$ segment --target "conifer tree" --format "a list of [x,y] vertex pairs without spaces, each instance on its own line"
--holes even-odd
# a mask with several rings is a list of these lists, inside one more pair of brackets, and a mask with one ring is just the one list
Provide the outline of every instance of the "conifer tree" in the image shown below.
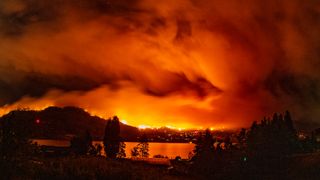
[[112,117],[114,118],[108,120],[106,126],[105,130],[105,134],[103,142],[105,147],[105,150],[107,157],[112,158],[116,158],[120,148],[120,127],[119,118],[116,116]]

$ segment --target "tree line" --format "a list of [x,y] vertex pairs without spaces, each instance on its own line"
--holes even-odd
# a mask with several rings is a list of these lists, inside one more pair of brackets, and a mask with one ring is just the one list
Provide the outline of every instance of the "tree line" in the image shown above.
[[[125,151],[126,145],[123,139],[120,135],[120,125],[119,118],[116,116],[108,119],[106,124],[104,137],[103,140],[104,151],[107,158],[115,159],[124,158],[127,156]],[[102,148],[102,144],[96,144],[94,147],[90,133],[87,130],[84,136],[78,136],[74,137],[71,141],[71,148],[76,155],[87,155],[85,154],[94,155],[101,155]],[[143,134],[140,139],[140,141],[131,151],[131,157],[149,157],[149,147],[147,135]]]
[[[223,139],[225,140],[220,140],[214,137],[209,129],[206,130],[204,134],[200,134],[191,158],[192,164],[189,171],[195,174],[201,174],[205,177],[225,178],[230,172],[245,175],[245,176],[255,174],[266,174],[276,172],[282,173],[287,171],[283,168],[287,166],[293,154],[316,151],[319,146],[313,134],[311,138],[307,137],[303,140],[299,139],[290,113],[287,111],[282,114],[276,113],[271,117],[266,117],[259,121],[254,121],[249,129],[242,128],[236,136],[237,143],[232,143],[229,136]],[[260,177],[250,177],[254,179]]]
[[[29,156],[38,155],[46,149],[40,147],[36,144],[32,142],[31,137],[32,132],[31,128],[25,128],[30,126],[30,120],[24,117],[23,112],[16,113],[16,111],[12,111],[7,115],[0,121],[0,159],[5,161],[10,160],[25,158]],[[103,144],[96,143],[96,144],[93,143],[93,139],[90,132],[87,130],[81,134],[74,136],[70,141],[70,145],[69,150],[67,154],[80,155],[89,155],[102,156],[104,151],[107,158],[115,159],[116,158],[125,158],[126,155],[125,151],[126,145],[123,140],[120,136],[120,124],[119,119],[116,115],[106,121],[105,131],[103,139]],[[137,146],[132,149],[131,155],[134,157],[149,157],[149,145],[147,136],[143,134],[140,139],[140,141]],[[34,122],[33,126],[37,126],[37,122]]]
[[[216,157],[228,156],[226,152],[235,152],[241,155],[242,159],[248,160],[274,158],[282,156],[286,156],[298,152],[312,152],[318,146],[315,141],[315,137],[307,138],[303,141],[299,140],[290,114],[288,111],[283,114],[274,114],[273,117],[265,117],[260,122],[254,121],[249,129],[242,129],[237,136],[238,143],[236,146],[232,144],[231,139],[227,137],[222,141],[213,138],[211,133],[208,129],[205,133],[199,135],[198,141],[196,143],[194,152],[192,154],[191,159],[195,161],[204,157],[204,161],[210,157]],[[106,123],[103,144],[93,144],[92,138],[88,130],[81,135],[75,136],[70,142],[70,148],[73,154],[78,155],[102,155],[102,149],[104,149],[105,155],[109,158],[122,158],[126,157],[125,150],[126,146],[123,140],[120,136],[120,124],[118,116],[115,116],[108,119]],[[13,157],[17,157],[21,154],[34,154],[39,152],[39,148],[32,144],[29,137],[30,129],[24,127],[25,123],[28,123],[21,114],[18,115],[14,112],[12,112],[0,122],[0,156],[4,158]],[[131,150],[131,156],[136,157],[149,157],[149,149],[148,138],[145,134],[140,137],[140,143]]]

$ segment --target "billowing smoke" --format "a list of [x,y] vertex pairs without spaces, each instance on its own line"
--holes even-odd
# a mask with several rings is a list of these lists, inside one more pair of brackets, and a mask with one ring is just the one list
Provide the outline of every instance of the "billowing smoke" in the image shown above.
[[133,125],[144,124],[154,126],[169,125],[179,127],[214,127],[218,126],[233,127],[245,126],[267,114],[290,109],[297,120],[303,122],[315,122],[320,119],[320,2],[316,0],[303,1],[297,0],[270,1],[256,0],[241,1],[237,0],[222,1],[215,0],[90,0],[3,0],[0,3],[0,111],[1,115],[15,108],[42,109],[50,105],[65,106],[70,105],[79,106],[94,114],[105,117],[115,114]]

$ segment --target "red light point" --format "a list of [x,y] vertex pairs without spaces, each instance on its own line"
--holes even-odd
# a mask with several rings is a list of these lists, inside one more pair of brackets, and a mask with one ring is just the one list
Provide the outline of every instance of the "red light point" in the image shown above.
[[39,124],[40,124],[40,119],[36,119],[36,123]]

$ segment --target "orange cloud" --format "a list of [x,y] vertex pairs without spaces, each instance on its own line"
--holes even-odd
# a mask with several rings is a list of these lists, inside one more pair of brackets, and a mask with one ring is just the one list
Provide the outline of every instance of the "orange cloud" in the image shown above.
[[186,0],[154,2],[150,0],[72,1],[36,1],[5,0],[0,3],[0,93],[1,113],[5,113],[14,108],[23,108],[40,109],[52,105],[64,106],[69,105],[80,106],[97,115],[104,116],[118,115],[132,125],[191,127],[224,125],[230,127],[246,126],[261,116],[277,111],[292,110],[298,119],[302,120],[320,117],[319,106],[319,82],[320,76],[318,71],[319,57],[319,13],[317,0],[306,3],[297,0],[289,1],[249,1],[245,3],[238,1],[200,1]]

